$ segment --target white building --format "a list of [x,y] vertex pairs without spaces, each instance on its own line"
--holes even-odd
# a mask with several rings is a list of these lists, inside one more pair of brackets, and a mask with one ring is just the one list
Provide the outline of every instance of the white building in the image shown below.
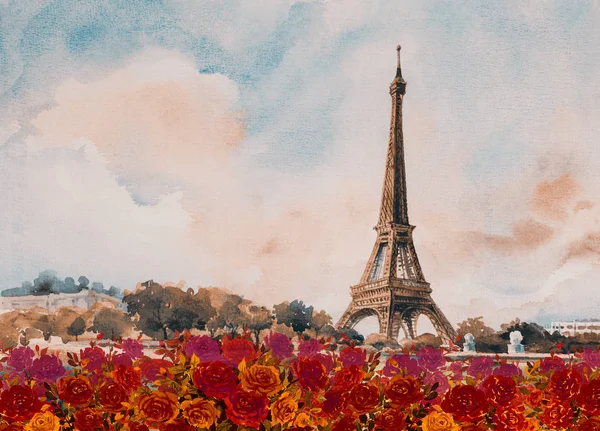
[[600,334],[600,320],[594,320],[590,321],[565,321],[551,322],[549,332],[554,333],[552,332],[558,331],[561,335],[568,336],[574,336],[578,334],[593,333]]
[[84,290],[77,293],[64,293],[39,296],[32,295],[8,297],[0,297],[0,310],[4,311],[19,310],[25,310],[34,307],[43,307],[51,312],[55,312],[62,307],[78,307],[88,309],[96,303],[101,302],[110,302],[114,304],[116,308],[121,310],[126,311],[126,305],[120,299],[90,290]]

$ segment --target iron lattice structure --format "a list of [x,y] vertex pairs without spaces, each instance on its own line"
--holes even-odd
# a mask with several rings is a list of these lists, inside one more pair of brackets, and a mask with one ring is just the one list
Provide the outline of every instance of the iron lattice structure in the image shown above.
[[359,284],[350,287],[352,299],[349,306],[337,324],[337,328],[352,328],[360,321],[369,316],[377,316],[379,323],[379,332],[390,338],[398,338],[401,328],[406,336],[415,339],[417,318],[421,315],[425,315],[429,318],[438,334],[444,340],[454,340],[456,336],[455,330],[433,300],[431,296],[432,289],[424,277],[414,245],[412,233],[415,227],[409,224],[408,216],[402,120],[402,106],[406,88],[406,82],[402,77],[400,62],[400,45],[397,49],[398,60],[396,75],[390,86],[392,105],[389,139],[379,219],[375,229],[378,237]]

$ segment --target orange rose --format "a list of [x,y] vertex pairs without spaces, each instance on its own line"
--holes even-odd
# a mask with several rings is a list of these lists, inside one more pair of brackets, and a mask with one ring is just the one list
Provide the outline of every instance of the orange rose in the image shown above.
[[295,426],[293,427],[301,428],[305,428],[310,426],[311,425],[311,421],[310,417],[307,413],[303,412],[299,412],[293,424]]
[[191,401],[184,401],[181,406],[183,411],[183,415],[188,421],[192,425],[199,428],[210,428],[216,421],[219,415],[219,414],[213,402],[205,399],[197,398]]
[[63,401],[72,405],[84,407],[91,403],[94,392],[94,390],[90,381],[87,377],[83,376],[74,377],[72,376],[68,376],[60,379],[57,383],[57,387],[59,396]]
[[298,408],[298,403],[289,392],[285,392],[274,402],[273,402],[270,408],[271,410],[271,414],[274,424],[285,424],[293,420],[296,412]]
[[35,414],[29,423],[25,428],[26,431],[59,431],[60,427],[60,422],[58,417],[51,412],[47,411],[48,412],[40,412]]
[[123,403],[129,400],[128,393],[126,389],[121,385],[115,382],[110,382],[106,384],[103,384],[99,390],[99,399],[100,403],[105,410],[113,412],[117,412],[124,409]]
[[144,394],[139,396],[136,405],[136,409],[139,415],[145,418],[147,423],[152,424],[169,421],[175,419],[179,413],[179,409],[177,396],[174,393],[153,391],[151,394]]
[[397,407],[406,407],[422,399],[423,396],[421,390],[421,386],[419,380],[409,376],[405,377],[401,375],[397,375],[389,381],[385,389],[385,395],[390,400],[391,404]]
[[241,384],[243,389],[249,392],[257,392],[267,396],[272,396],[281,390],[281,382],[279,372],[274,366],[253,365],[244,370],[240,375]]

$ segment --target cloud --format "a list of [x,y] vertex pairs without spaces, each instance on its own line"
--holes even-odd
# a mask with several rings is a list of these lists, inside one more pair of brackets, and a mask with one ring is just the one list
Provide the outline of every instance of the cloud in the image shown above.
[[83,137],[93,142],[107,159],[111,170],[126,184],[127,188],[142,199],[152,201],[159,194],[199,184],[206,185],[212,175],[224,169],[230,155],[244,138],[242,113],[231,108],[237,97],[237,87],[227,78],[218,74],[207,75],[198,73],[193,62],[180,54],[160,49],[148,48],[135,56],[123,67],[96,81],[83,83],[70,79],[62,83],[56,90],[56,106],[39,114],[32,122],[42,137],[40,145],[54,147],[69,145],[75,139]]
[[566,174],[552,181],[544,181],[536,186],[531,202],[531,206],[535,212],[549,219],[559,221],[563,221],[567,219],[571,209],[569,205],[581,191],[582,187],[578,184],[573,176],[569,174]]

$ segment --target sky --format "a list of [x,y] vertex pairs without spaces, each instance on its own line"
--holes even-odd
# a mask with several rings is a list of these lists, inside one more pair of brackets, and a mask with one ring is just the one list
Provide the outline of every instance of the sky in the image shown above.
[[350,301],[349,288],[359,280],[374,243],[390,117],[389,85],[395,74],[395,46],[401,43],[403,75],[408,84],[404,104],[404,132],[410,221],[419,258],[434,299],[453,324],[477,315],[494,328],[515,318],[547,324],[555,319],[600,318],[600,144],[600,26],[599,2],[465,2],[240,0],[210,1],[40,1],[0,0],[0,288],[12,288],[50,268],[63,277],[80,275],[128,290],[144,280],[224,287],[266,305],[297,298],[329,312],[337,321]]

